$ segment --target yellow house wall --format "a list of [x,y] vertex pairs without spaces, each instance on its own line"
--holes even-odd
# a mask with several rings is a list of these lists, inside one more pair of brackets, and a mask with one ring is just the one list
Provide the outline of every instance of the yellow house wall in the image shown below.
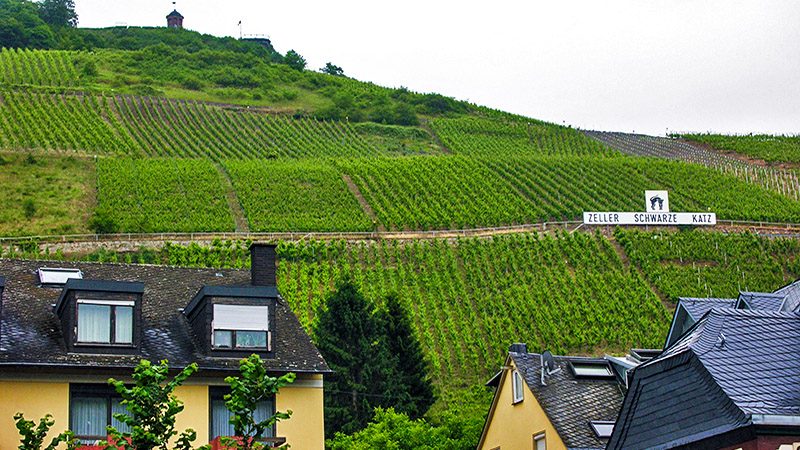
[[[16,449],[20,442],[13,418],[15,412],[23,412],[28,420],[36,421],[48,413],[54,416],[53,436],[69,427],[69,383],[48,381],[0,381],[0,450]],[[293,410],[291,419],[277,423],[277,435],[286,438],[293,448],[304,449],[324,449],[324,425],[322,375],[312,376],[299,376],[294,384],[282,388],[276,396],[276,406],[279,411]],[[175,393],[184,403],[184,410],[176,417],[176,429],[180,432],[188,428],[194,429],[197,433],[196,445],[208,443],[209,429],[209,385],[196,385],[188,384],[178,388]]]
[[[488,426],[480,449],[487,450],[499,448],[503,450],[524,450],[533,449],[533,436],[544,432],[546,437],[546,449],[551,450],[566,450],[566,447],[547,417],[544,411],[527,385],[523,382],[524,395],[522,403],[512,404],[513,396],[511,371],[505,371],[502,384],[498,387],[497,398],[493,414],[488,419]],[[512,360],[511,365],[515,368]]]
[[176,396],[184,403],[184,409],[176,418],[176,425],[175,429],[180,433],[189,428],[195,430],[197,434],[197,439],[194,443],[198,445],[208,443],[210,414],[209,405],[209,389],[207,385],[184,385],[177,388],[175,392]]
[[62,382],[30,382],[0,381],[0,449],[16,449],[20,444],[13,417],[18,412],[22,412],[27,420],[32,420],[38,424],[38,420],[46,414],[52,414],[55,421],[53,436],[69,427],[69,384]]
[[282,388],[276,396],[276,407],[278,411],[285,412],[290,409],[293,413],[290,419],[277,424],[277,436],[285,437],[293,449],[324,449],[324,412],[322,375],[314,375],[306,378],[297,377],[296,386],[290,385]]

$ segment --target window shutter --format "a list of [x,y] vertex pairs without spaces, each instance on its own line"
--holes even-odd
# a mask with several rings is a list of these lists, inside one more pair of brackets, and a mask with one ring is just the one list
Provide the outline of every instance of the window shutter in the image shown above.
[[262,331],[269,331],[268,314],[268,306],[232,305],[214,304],[213,328],[227,330]]

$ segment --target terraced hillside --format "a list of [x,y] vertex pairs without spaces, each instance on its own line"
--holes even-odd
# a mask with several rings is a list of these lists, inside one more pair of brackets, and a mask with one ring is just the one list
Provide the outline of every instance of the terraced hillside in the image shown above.
[[731,152],[766,161],[768,163],[789,163],[795,165],[800,162],[800,135],[766,135],[762,134],[736,135],[707,134],[681,134],[681,138],[709,146],[724,152]]
[[[745,156],[758,156],[743,147],[752,148],[745,142],[749,139],[743,136],[740,142],[739,137],[706,135],[675,135],[668,137],[660,137],[629,133],[594,131],[583,131],[584,134],[617,150],[633,156],[652,157],[701,164],[795,199],[800,201],[800,183],[795,169],[790,169],[766,166],[749,160]],[[770,152],[783,154],[788,158],[792,153],[791,147],[793,138],[763,136],[758,141],[764,146],[772,146]],[[737,154],[711,149],[711,142],[726,142],[718,146],[720,150],[739,148],[744,149]]]

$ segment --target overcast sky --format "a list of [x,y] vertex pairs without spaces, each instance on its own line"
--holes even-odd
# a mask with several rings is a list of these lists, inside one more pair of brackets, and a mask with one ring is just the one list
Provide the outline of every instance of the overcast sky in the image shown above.
[[[244,34],[268,34],[279,53],[293,48],[308,60],[310,68],[317,69],[329,61],[342,67],[348,76],[390,87],[404,86],[419,92],[436,92],[464,100],[541,119],[583,128],[661,134],[669,130],[691,131],[800,133],[800,1],[796,0],[626,0],[476,1],[426,0],[385,1],[235,0],[182,0],[175,6],[185,16],[184,27],[206,34],[238,36],[240,19]],[[162,26],[173,7],[171,0],[75,0],[81,27],[129,26]]]

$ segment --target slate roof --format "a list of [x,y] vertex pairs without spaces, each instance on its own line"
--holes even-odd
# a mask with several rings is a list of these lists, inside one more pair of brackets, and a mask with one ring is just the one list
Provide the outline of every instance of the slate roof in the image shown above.
[[180,18],[184,18],[177,10],[173,10],[171,13],[166,16],[167,18],[176,17]]
[[800,415],[800,359],[796,356],[800,345],[800,314],[783,312],[716,308],[711,311],[698,325],[674,346],[644,366],[656,364],[682,352],[691,351],[696,355],[731,400],[747,414],[767,414]]
[[700,320],[705,314],[707,312],[713,308],[724,307],[734,307],[737,299],[715,298],[704,298],[680,297],[679,302],[686,310],[695,321]]
[[779,311],[785,297],[785,294],[773,293],[745,292],[740,292],[739,296],[739,300],[745,302],[750,309],[754,309],[772,311]]
[[567,447],[572,450],[583,449],[605,449],[607,439],[598,439],[590,426],[590,421],[616,421],[623,399],[623,391],[617,379],[576,379],[567,365],[569,361],[578,361],[582,359],[597,360],[592,358],[553,356],[560,371],[546,378],[546,386],[542,386],[540,381],[541,371],[540,355],[535,353],[520,353],[510,352],[509,356],[513,359],[521,374]]
[[659,356],[637,368],[608,448],[668,448],[675,445],[687,445],[709,438],[717,439],[724,433],[753,426],[750,414],[800,416],[800,358],[796,357],[800,344],[800,313],[726,308],[714,308],[678,341]]
[[[6,279],[3,300],[0,332],[0,367],[60,370],[123,370],[127,372],[143,358],[155,361],[167,359],[171,366],[181,367],[197,361],[201,371],[209,375],[238,369],[238,358],[211,357],[201,353],[186,318],[181,312],[200,289],[207,285],[226,286],[249,286],[250,272],[243,270],[200,269],[145,265],[57,262],[58,267],[80,268],[84,273],[84,281],[101,280],[140,282],[144,285],[142,304],[143,340],[138,355],[107,355],[67,353],[54,307],[63,289],[39,286],[35,269],[48,264],[40,261],[31,261],[0,259],[0,272]],[[264,359],[268,369],[277,372],[288,371],[318,373],[329,372],[329,368],[285,301],[278,299],[275,315],[275,332],[273,336],[274,358]]]
[[782,311],[800,312],[800,279],[775,291],[776,294],[786,295],[781,308]]

